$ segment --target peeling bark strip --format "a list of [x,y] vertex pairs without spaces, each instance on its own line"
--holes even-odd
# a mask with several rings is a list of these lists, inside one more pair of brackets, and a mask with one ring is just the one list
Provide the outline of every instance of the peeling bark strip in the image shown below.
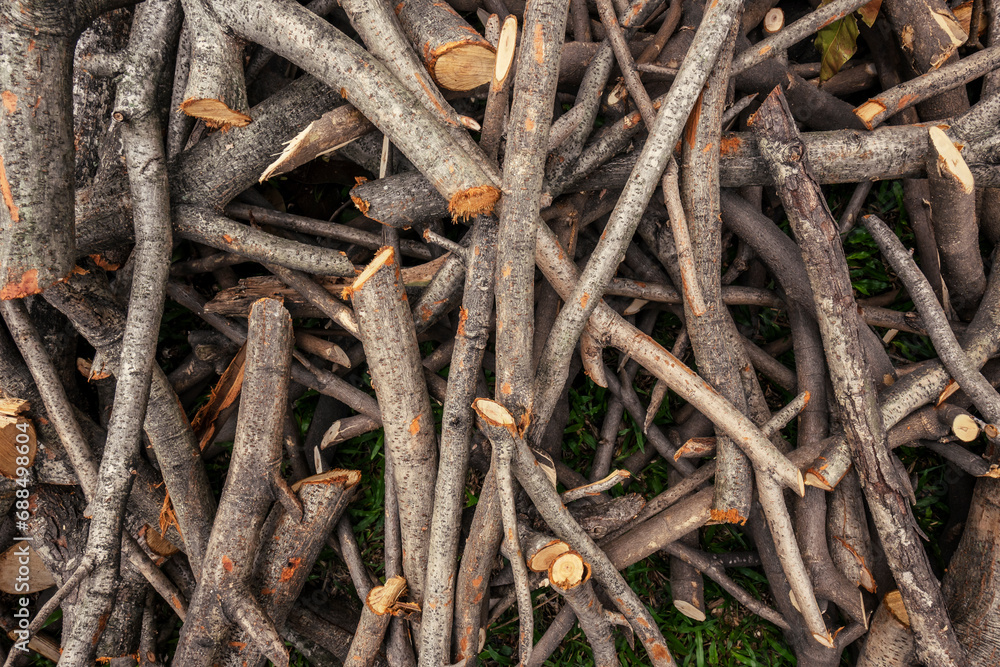
[[842,421],[873,517],[910,618],[921,659],[931,665],[963,665],[966,660],[947,615],[940,587],[914,529],[915,519],[890,456],[872,382],[855,352],[861,345],[851,283],[835,223],[820,190],[805,164],[805,150],[779,88],[763,102],[751,125],[771,171],[801,249],[814,295],[820,328]]
[[500,212],[496,288],[497,350],[497,397],[522,425],[533,420],[532,409],[533,398],[532,373],[534,323],[534,229],[540,205],[545,162],[560,60],[569,5],[569,0],[536,0],[529,4],[525,17],[517,60],[503,174],[504,203]]
[[387,450],[393,461],[400,511],[400,522],[403,550],[403,571],[416,602],[423,603],[424,580],[430,543],[429,532],[437,467],[437,439],[413,321],[399,271],[399,264],[391,247],[381,250],[345,293],[353,302],[372,380],[381,410]]
[[190,68],[180,108],[186,114],[204,120],[207,126],[224,130],[234,127],[243,127],[251,122],[244,78],[243,45],[210,14],[202,0],[180,0],[184,10],[186,29],[191,39]]
[[288,665],[288,656],[284,644],[250,584],[261,539],[261,529],[274,501],[278,500],[296,522],[303,520],[303,505],[280,475],[282,452],[281,438],[287,401],[292,335],[291,319],[279,302],[262,298],[251,310],[248,333],[246,370],[233,454],[198,584],[190,605],[190,617],[199,621],[183,625],[174,660],[178,664],[197,666],[212,664],[235,623],[258,644],[258,649],[278,666]]
[[236,32],[302,67],[331,87],[337,90],[388,136],[393,144],[428,177],[434,186],[449,202],[449,210],[456,219],[491,212],[500,194],[488,174],[454,142],[446,130],[379,62],[330,24],[291,0],[212,0],[209,4],[225,24]]
[[490,82],[492,77],[495,58],[495,48],[463,19],[446,3],[429,0],[404,0],[395,5],[395,11],[404,30],[417,51],[423,59],[427,69],[441,87],[448,90],[465,91]]
[[6,0],[0,4],[0,94],[4,103],[0,113],[0,218],[0,299],[14,299],[37,293],[68,276],[75,263],[74,153],[71,85],[74,47],[78,31],[73,3],[51,0],[27,3]]
[[[263,611],[279,628],[283,626],[295,601],[299,596],[331,531],[356,494],[361,477],[360,471],[334,469],[302,480],[292,485],[291,490],[297,494],[303,505],[303,514],[301,522],[281,505],[274,505],[261,533],[261,547],[257,562],[255,582],[259,582],[260,589],[249,591],[259,598]],[[223,664],[233,667],[263,667],[267,658],[251,636],[239,627],[224,649]]]

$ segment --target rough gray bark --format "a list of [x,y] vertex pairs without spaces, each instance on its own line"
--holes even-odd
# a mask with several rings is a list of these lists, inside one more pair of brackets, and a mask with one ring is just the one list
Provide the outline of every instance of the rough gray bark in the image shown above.
[[843,250],[839,243],[836,228],[819,188],[805,165],[806,153],[780,92],[775,90],[762,105],[753,126],[764,151],[803,254],[815,297],[818,317],[841,419],[878,531],[907,607],[921,658],[935,664],[964,664],[965,658],[946,613],[940,587],[914,529],[912,513],[886,445],[885,432],[871,380],[853,351],[860,348],[853,295]]
[[250,586],[261,541],[261,529],[275,500],[279,500],[288,512],[300,522],[303,516],[302,503],[280,475],[282,452],[281,438],[287,401],[292,333],[291,320],[287,312],[276,300],[261,299],[250,313],[245,375],[233,454],[198,584],[191,602],[190,613],[199,622],[184,624],[173,661],[187,665],[210,665],[225,642],[233,625],[237,625],[258,644],[260,651],[277,665],[288,665],[288,654],[273,623]]
[[0,299],[20,298],[37,293],[68,276],[74,265],[76,252],[75,234],[72,72],[74,48],[79,29],[74,4],[54,0],[26,5],[12,1],[0,4],[0,84],[3,106],[0,128],[0,197],[4,203],[0,213]]
[[[263,611],[279,628],[283,626],[311,571],[327,537],[356,493],[361,476],[358,471],[334,469],[301,480],[292,485],[291,489],[300,499],[304,508],[301,522],[281,505],[275,505],[262,529],[262,546],[257,557],[256,576],[259,583],[259,597]],[[240,628],[235,632],[224,651],[223,664],[235,667],[262,667],[266,661],[265,655],[250,635]]]
[[740,3],[722,0],[708,9],[689,53],[663,104],[626,188],[622,194],[600,241],[572,293],[565,295],[565,307],[560,311],[542,354],[535,380],[535,411],[545,415],[562,390],[575,344],[588,319],[597,307],[648,202],[681,132],[683,121],[695,103],[740,9]]
[[386,433],[386,445],[395,467],[395,478],[399,501],[403,549],[403,570],[414,599],[422,603],[429,546],[429,531],[437,466],[437,441],[427,388],[423,375],[418,345],[399,271],[399,265],[391,248],[382,249],[348,290],[354,306],[373,384],[378,398]]
[[421,642],[420,659],[430,665],[443,664],[450,658],[451,632],[454,611],[456,559],[457,555],[462,502],[473,426],[472,400],[476,392],[480,370],[489,335],[489,322],[493,303],[493,284],[495,268],[497,224],[492,218],[481,217],[476,219],[468,259],[472,262],[467,271],[464,293],[454,351],[451,358],[440,445],[440,460],[434,494],[434,506],[430,530],[430,555],[427,565],[425,603],[421,621]]
[[569,0],[539,0],[530,4],[525,17],[512,91],[513,105],[511,109],[503,174],[505,195],[499,221],[496,293],[497,328],[497,374],[498,398],[512,413],[519,422],[526,425],[532,421],[535,388],[532,383],[532,355],[534,300],[534,261],[535,229],[542,191],[542,182],[558,74],[559,56],[564,38]]
[[68,665],[84,665],[91,659],[102,623],[113,605],[121,552],[121,530],[127,501],[134,477],[131,472],[139,452],[140,434],[147,406],[166,285],[171,244],[169,193],[165,156],[159,139],[160,125],[153,108],[156,81],[163,70],[166,54],[162,45],[176,35],[180,21],[178,3],[167,1],[146,5],[136,18],[129,46],[131,61],[116,101],[115,117],[124,123],[125,155],[133,197],[137,259],[132,286],[129,312],[125,327],[116,392],[98,483],[86,553],[95,559],[93,571],[80,590],[86,603],[78,608],[72,634],[63,649],[63,660]]

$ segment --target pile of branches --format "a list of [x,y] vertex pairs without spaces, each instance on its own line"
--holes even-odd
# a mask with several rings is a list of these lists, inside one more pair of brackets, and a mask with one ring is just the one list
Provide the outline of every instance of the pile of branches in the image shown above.
[[[288,643],[314,664],[474,664],[497,618],[517,609],[519,662],[539,666],[578,621],[600,666],[619,664],[615,638],[639,639],[650,665],[674,665],[663,628],[619,571],[659,552],[669,557],[672,603],[690,618],[705,619],[704,576],[781,630],[801,664],[837,666],[846,649],[863,665],[993,665],[1000,647],[1000,494],[995,443],[999,421],[1000,279],[980,250],[1000,241],[1000,4],[990,0],[950,8],[943,0],[838,0],[823,4],[750,0],[495,0],[313,1],[270,0],[1,0],[0,7],[0,464],[0,537],[6,665],[26,664],[29,648],[70,667],[92,664],[288,665]],[[913,511],[915,492],[894,448],[921,445],[956,471],[953,554],[943,582],[934,572]],[[385,429],[384,580],[372,576],[345,511],[363,484],[342,443]],[[865,227],[915,310],[886,309],[895,297],[857,302],[841,237],[856,225]],[[284,201],[266,181],[330,164],[359,181],[329,222]],[[610,396],[588,470],[563,462],[569,391],[582,371]],[[873,181],[899,179],[919,262],[877,215],[860,215]],[[362,609],[318,603],[311,572],[328,545],[346,566]],[[190,353],[165,374],[157,343],[178,305],[191,314]],[[732,523],[752,538],[753,553],[714,555],[701,549],[697,531],[708,523]],[[927,337],[939,357],[914,364],[891,355],[873,327]],[[778,311],[791,336],[761,348],[732,313]],[[772,592],[765,603],[726,575],[727,566],[761,566]],[[546,585],[562,600],[553,621],[536,629],[531,593]],[[662,458],[673,468],[667,490],[650,497],[636,481]],[[304,438],[289,406],[309,389],[321,395]],[[653,446],[617,458],[626,413]],[[824,185],[857,184],[839,220],[831,216]],[[651,337],[659,321],[679,321],[670,351]],[[646,405],[635,386],[645,378],[655,382]],[[224,485],[207,470],[228,461]],[[479,499],[462,520],[467,491]],[[775,358],[793,350],[794,370]]]

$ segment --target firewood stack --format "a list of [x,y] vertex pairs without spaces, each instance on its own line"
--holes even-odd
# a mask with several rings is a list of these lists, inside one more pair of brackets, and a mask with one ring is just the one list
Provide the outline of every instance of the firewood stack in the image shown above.
[[[1000,2],[924,0],[531,0],[340,0],[178,0],[0,3],[0,622],[4,665],[30,665],[33,652],[70,667],[90,665],[474,665],[485,647],[505,643],[520,665],[543,665],[578,621],[598,666],[622,664],[624,642],[642,644],[644,665],[674,666],[678,642],[665,614],[707,620],[706,575],[746,610],[777,627],[801,665],[835,667],[845,654],[860,665],[995,665],[1000,649],[1000,454],[996,447],[1000,420],[1000,275],[993,261],[1000,228]],[[947,529],[928,537],[913,510],[927,495],[901,460],[916,456],[949,469],[953,501]],[[702,540],[706,524],[730,524],[754,550],[719,554]],[[653,599],[622,571],[645,560],[670,587]],[[566,428],[586,392],[607,398],[581,422],[585,441]],[[761,600],[731,570],[760,567],[771,591]],[[927,351],[919,358],[898,351],[896,335]],[[880,272],[882,294],[872,294],[864,270]],[[494,631],[516,617],[517,640]]]

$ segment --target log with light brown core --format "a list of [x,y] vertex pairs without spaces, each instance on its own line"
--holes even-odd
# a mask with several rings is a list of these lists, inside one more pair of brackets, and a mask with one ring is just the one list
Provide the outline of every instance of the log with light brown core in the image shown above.
[[548,570],[548,577],[551,584],[556,587],[565,590],[578,586],[590,579],[590,567],[576,551],[567,551],[554,559],[550,564]]
[[942,404],[936,408],[937,418],[944,424],[948,426],[953,434],[961,441],[967,443],[975,441],[978,437],[980,432],[980,428],[973,417],[964,410],[949,404]]
[[436,3],[431,0],[404,0],[394,7],[405,33],[415,47],[435,81],[444,89],[459,91],[469,90],[491,82],[496,54],[492,45],[445,3]]
[[[9,594],[25,595],[45,590],[55,585],[56,581],[46,567],[41,557],[29,546],[23,542],[19,542],[0,554],[0,591]],[[23,572],[25,558],[27,562],[28,575],[26,579]]]
[[762,24],[764,32],[769,35],[776,33],[784,27],[784,21],[785,19],[783,10],[777,7],[770,10],[765,16]]
[[27,451],[28,463],[24,468],[30,468],[34,462],[37,446],[37,437],[33,423],[21,414],[30,409],[29,402],[18,399],[5,398],[0,400],[0,474],[10,479],[19,477],[17,471],[19,467],[17,459],[26,455],[22,452]]
[[492,88],[497,91],[507,79],[515,56],[517,36],[517,18],[512,14],[505,19],[501,29],[496,52],[492,83]]
[[549,568],[555,560],[564,554],[570,551],[570,547],[567,543],[557,539],[552,539],[547,543],[539,547],[532,549],[532,545],[525,543],[524,550],[528,567],[534,572],[547,572]]
[[399,599],[406,593],[406,582],[404,578],[400,576],[395,576],[386,581],[384,585],[373,588],[367,597],[366,602],[373,612],[380,616],[393,612]]
[[913,664],[914,654],[913,639],[910,629],[909,619],[901,598],[899,591],[891,591],[885,595],[872,620],[868,638],[857,662],[857,667],[900,667]]

